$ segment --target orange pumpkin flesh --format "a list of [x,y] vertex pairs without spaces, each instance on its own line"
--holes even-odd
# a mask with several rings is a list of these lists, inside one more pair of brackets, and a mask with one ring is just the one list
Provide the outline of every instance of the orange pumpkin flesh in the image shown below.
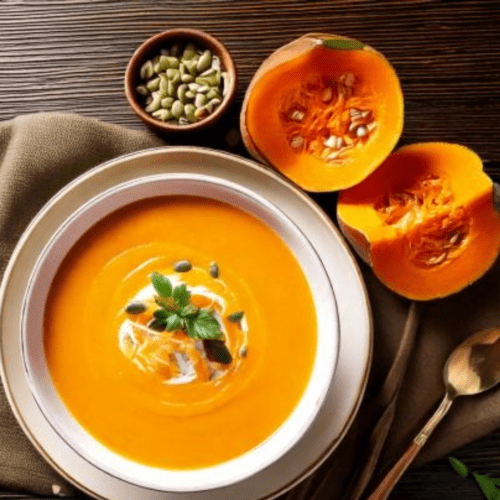
[[[254,157],[271,165],[307,191],[331,191],[350,187],[360,182],[376,169],[390,153],[401,135],[403,123],[403,99],[398,77],[388,62],[380,53],[356,41],[330,35],[307,35],[278,50],[267,59],[255,75],[247,91],[241,115],[242,136],[248,150]],[[339,45],[352,43],[353,48],[334,49],[324,45],[325,40]]]
[[362,258],[369,263],[380,280],[399,294],[415,300],[426,300],[446,296],[459,291],[479,278],[490,268],[500,252],[500,217],[493,206],[493,184],[484,172],[481,160],[474,152],[462,146],[444,143],[422,143],[402,148],[389,157],[371,176],[358,185],[341,193],[337,209],[338,218],[342,231]]

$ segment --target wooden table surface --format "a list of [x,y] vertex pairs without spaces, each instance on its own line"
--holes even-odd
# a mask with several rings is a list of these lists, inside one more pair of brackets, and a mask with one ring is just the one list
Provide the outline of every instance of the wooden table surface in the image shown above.
[[[238,127],[238,115],[245,89],[260,63],[276,48],[307,32],[331,32],[359,38],[387,55],[399,74],[405,96],[405,126],[400,145],[423,141],[444,141],[461,143],[472,148],[483,158],[487,172],[500,182],[500,6],[498,1],[443,0],[381,1],[341,0],[313,1],[259,0],[153,0],[149,1],[83,0],[3,0],[0,4],[0,120],[7,120],[21,114],[43,111],[73,112],[137,129],[147,130],[128,106],[123,93],[123,77],[128,58],[144,39],[160,31],[178,27],[191,27],[208,31],[227,45],[235,60],[240,82],[237,101],[214,134],[173,138],[174,143],[198,144],[228,150],[224,138],[229,129]],[[461,479],[450,467],[445,458],[408,472],[391,496],[391,500],[446,499],[472,500],[485,498],[471,479]],[[500,476],[500,431],[453,453],[475,471]],[[248,156],[240,144],[231,151]]]

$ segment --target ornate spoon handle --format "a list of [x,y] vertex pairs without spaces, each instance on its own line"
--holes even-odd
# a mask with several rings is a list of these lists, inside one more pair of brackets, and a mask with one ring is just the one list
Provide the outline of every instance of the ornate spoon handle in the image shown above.
[[424,427],[412,442],[405,452],[383,479],[376,489],[372,493],[367,500],[386,500],[394,487],[408,467],[412,462],[433,431],[448,411],[453,401],[453,394],[448,390],[443,400],[433,415]]

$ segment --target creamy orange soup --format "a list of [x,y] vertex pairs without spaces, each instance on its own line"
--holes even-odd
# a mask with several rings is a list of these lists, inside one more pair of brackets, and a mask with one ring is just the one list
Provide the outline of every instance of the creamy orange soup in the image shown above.
[[[317,324],[312,295],[303,272],[292,253],[276,234],[257,219],[227,204],[200,198],[178,196],[137,202],[108,216],[84,235],[68,254],[55,277],[47,302],[44,330],[45,355],[57,391],[74,418],[101,443],[123,456],[144,464],[169,469],[191,469],[214,465],[243,454],[268,438],[288,417],[303,394],[312,370],[317,340]],[[185,284],[191,293],[192,303],[201,308],[210,307],[220,324],[232,362],[223,364],[209,359],[201,341],[189,338],[183,330],[157,332],[150,327],[156,305],[150,277],[156,272],[169,278],[173,285]],[[186,272],[175,272],[174,264],[187,259],[193,268]],[[131,302],[144,304],[144,312],[129,314],[125,309]],[[228,321],[228,315],[242,310],[244,314],[240,321]],[[213,262],[218,264],[219,275],[213,272]]]

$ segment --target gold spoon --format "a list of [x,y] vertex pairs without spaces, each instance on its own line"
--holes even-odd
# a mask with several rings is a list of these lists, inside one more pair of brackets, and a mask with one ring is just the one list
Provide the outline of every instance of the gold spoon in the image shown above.
[[452,351],[445,365],[443,374],[446,391],[444,398],[440,405],[424,427],[414,439],[406,451],[368,498],[368,500],[385,500],[427,440],[430,435],[448,411],[457,396],[478,394],[491,388],[500,382],[500,327],[478,332],[467,339]]

